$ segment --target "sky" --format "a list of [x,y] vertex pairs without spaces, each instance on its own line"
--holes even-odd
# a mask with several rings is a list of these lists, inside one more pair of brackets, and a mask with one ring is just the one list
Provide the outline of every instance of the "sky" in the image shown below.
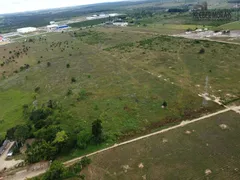
[[0,0],[1,1],[0,6],[0,14],[28,11],[45,9],[54,8],[64,7],[80,5],[92,4],[96,3],[107,2],[111,2],[122,1],[120,0]]

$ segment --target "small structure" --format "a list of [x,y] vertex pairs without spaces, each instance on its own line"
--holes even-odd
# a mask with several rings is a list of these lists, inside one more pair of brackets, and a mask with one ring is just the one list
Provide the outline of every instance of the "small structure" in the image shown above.
[[118,26],[124,27],[128,26],[128,23],[126,22],[113,22],[113,25]]
[[9,140],[5,140],[0,148],[0,154],[1,156],[8,147],[10,142]]
[[28,33],[37,31],[37,28],[33,27],[27,27],[18,29],[17,28],[17,32],[20,33],[25,34],[23,33]]

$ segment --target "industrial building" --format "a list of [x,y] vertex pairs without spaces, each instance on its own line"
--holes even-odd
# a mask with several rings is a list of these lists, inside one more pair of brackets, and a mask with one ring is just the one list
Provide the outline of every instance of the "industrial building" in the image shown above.
[[52,25],[48,25],[47,28],[48,31],[54,31],[61,30],[69,28],[69,26],[68,25],[64,25],[50,24]]
[[52,31],[57,29],[58,25],[56,24],[50,24],[52,25],[48,25],[47,28],[48,31]]
[[116,13],[112,13],[110,14],[96,14],[89,17],[86,17],[87,20],[101,19],[111,17],[115,17],[121,15],[121,14]]
[[27,27],[18,29],[17,28],[17,32],[20,33],[25,34],[23,33],[28,33],[37,31],[37,28],[33,27]]

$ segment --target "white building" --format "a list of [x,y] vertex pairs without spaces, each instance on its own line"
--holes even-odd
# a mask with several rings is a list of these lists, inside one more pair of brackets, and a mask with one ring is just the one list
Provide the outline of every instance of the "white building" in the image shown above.
[[58,25],[56,24],[50,24],[52,25],[48,25],[47,28],[48,31],[52,31],[57,29]]
[[17,32],[20,33],[28,33],[37,31],[37,28],[33,27],[27,27],[23,28],[17,29]]
[[128,24],[127,22],[114,22],[113,25],[118,26],[124,27],[129,25]]
[[56,24],[56,22],[54,21],[50,21],[50,25]]

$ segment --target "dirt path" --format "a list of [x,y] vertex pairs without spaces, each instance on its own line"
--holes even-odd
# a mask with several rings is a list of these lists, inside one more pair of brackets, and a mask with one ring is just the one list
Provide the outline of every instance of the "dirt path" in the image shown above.
[[0,171],[4,169],[4,168],[8,168],[7,169],[12,167],[22,162],[24,160],[13,160],[15,159],[10,160],[6,160],[8,152],[12,146],[13,146],[14,142],[10,142],[8,146],[8,147],[0,157]]

